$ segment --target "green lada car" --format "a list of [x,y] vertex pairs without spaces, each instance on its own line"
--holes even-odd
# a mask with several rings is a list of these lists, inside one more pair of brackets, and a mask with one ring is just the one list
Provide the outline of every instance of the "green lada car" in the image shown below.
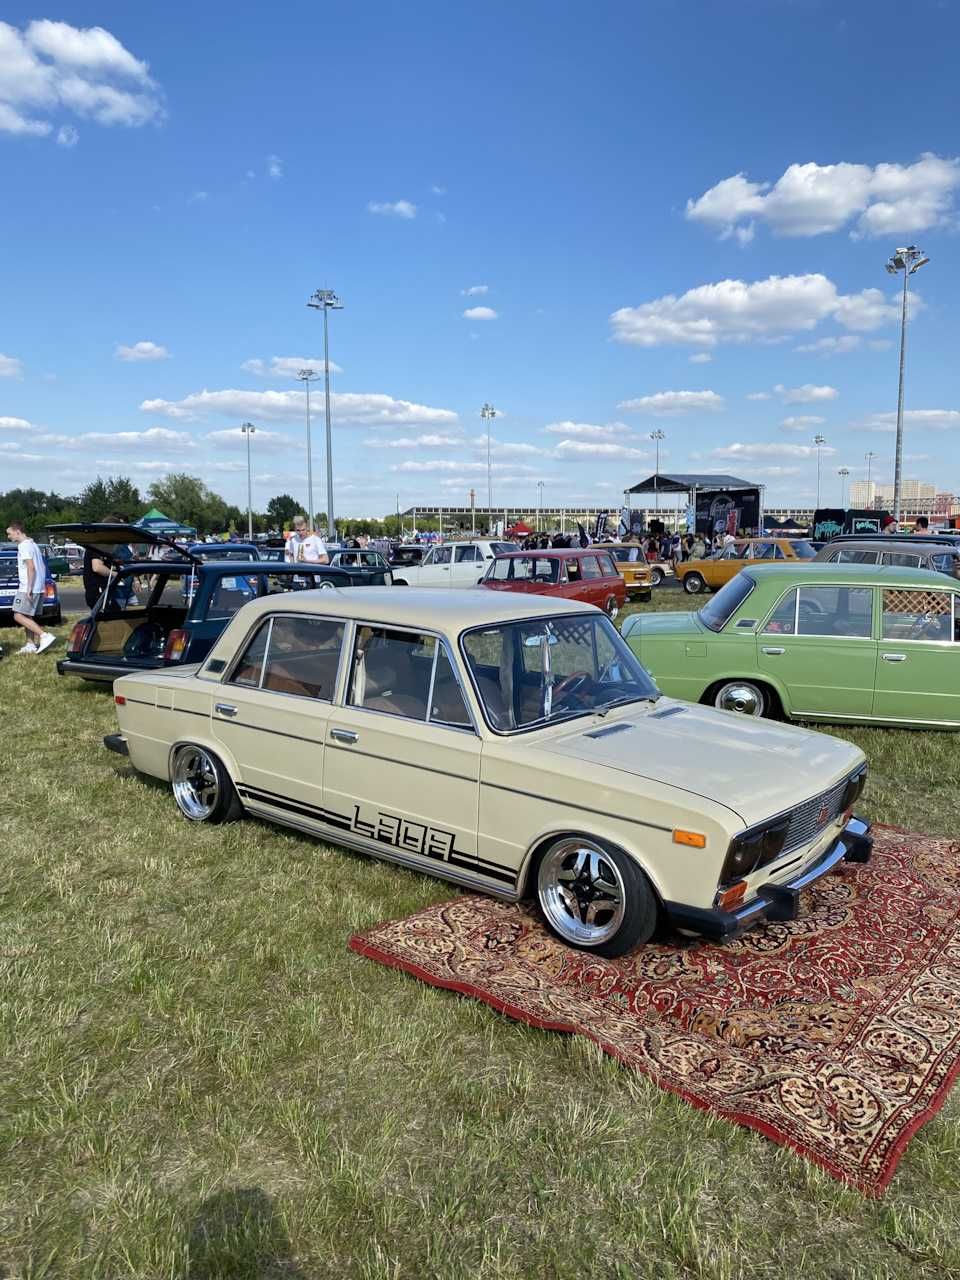
[[835,722],[856,722],[949,729],[960,729],[960,584],[932,571],[879,566],[806,562],[803,566],[759,565],[743,570],[696,612],[640,614],[627,619],[622,635],[666,694],[748,715]]

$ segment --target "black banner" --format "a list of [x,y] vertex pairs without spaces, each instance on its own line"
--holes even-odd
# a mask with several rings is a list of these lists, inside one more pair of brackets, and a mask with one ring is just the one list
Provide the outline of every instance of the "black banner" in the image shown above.
[[811,536],[815,541],[826,541],[841,534],[860,533],[882,533],[882,522],[888,513],[884,511],[851,509],[817,509],[814,514]]
[[703,492],[698,490],[696,497],[696,532],[710,537],[717,533],[728,532],[735,534],[740,530],[756,531],[759,525],[760,505],[760,492],[759,488],[731,491],[718,490]]

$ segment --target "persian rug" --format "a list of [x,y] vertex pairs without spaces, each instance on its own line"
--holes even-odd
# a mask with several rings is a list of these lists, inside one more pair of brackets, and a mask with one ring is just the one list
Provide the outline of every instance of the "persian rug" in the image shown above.
[[960,1069],[960,843],[876,827],[873,859],[866,865],[843,864],[804,894],[798,920],[764,925],[724,945],[678,936],[610,961],[568,948],[547,932],[536,908],[470,895],[440,904],[398,921],[381,924],[350,940],[352,950],[440,987],[480,999],[497,1010],[537,1027],[586,1035],[617,1059],[693,1104],[756,1130],[788,1147],[870,1196],[883,1193],[910,1138],[941,1106]]

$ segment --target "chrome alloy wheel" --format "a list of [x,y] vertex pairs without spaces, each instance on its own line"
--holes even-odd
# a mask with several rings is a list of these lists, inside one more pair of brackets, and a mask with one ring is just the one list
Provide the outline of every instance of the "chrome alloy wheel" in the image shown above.
[[620,928],[624,918],[626,892],[619,869],[601,847],[581,838],[569,838],[558,842],[545,853],[538,871],[538,899],[551,926],[564,940],[579,946],[595,947],[612,938]]
[[762,690],[754,684],[742,680],[725,683],[717,692],[713,704],[719,709],[736,712],[740,714],[756,717],[762,716],[765,708],[765,698]]
[[214,760],[203,748],[189,745],[178,752],[174,764],[172,784],[174,796],[179,807],[186,817],[194,821],[203,821],[209,819],[216,809],[220,796],[220,786]]

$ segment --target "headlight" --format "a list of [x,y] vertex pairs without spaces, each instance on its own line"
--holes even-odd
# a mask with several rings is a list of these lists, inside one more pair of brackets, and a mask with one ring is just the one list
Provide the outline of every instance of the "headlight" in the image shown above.
[[865,763],[857,772],[851,775],[846,784],[841,803],[841,812],[845,813],[856,801],[862,793],[867,779],[867,767]]
[[786,839],[789,822],[788,817],[778,819],[775,823],[746,831],[732,841],[721,874],[720,885],[725,886],[749,875],[755,870],[776,860],[782,852]]

